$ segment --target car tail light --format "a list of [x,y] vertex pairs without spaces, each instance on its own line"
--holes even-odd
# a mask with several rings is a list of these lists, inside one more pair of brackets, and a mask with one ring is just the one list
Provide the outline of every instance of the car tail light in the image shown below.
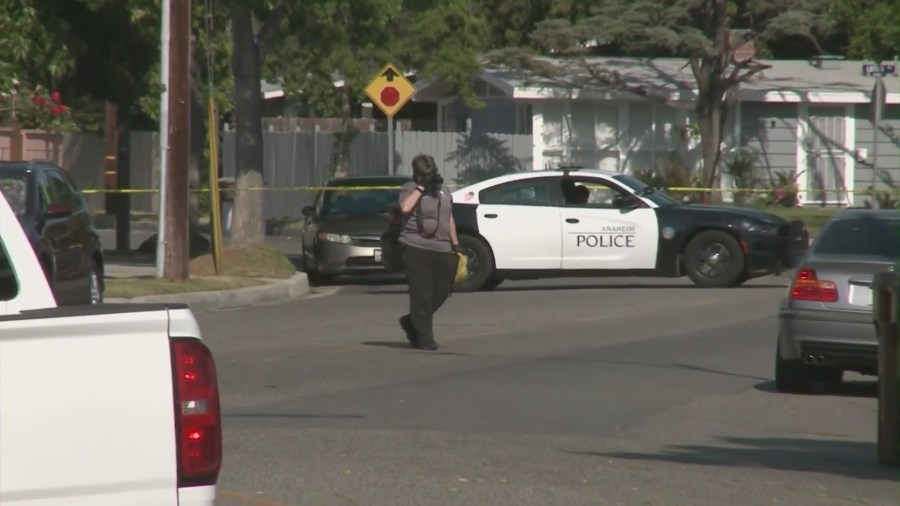
[[837,285],[831,281],[818,279],[816,271],[813,269],[804,268],[799,270],[791,288],[791,299],[799,301],[828,302],[836,302],[838,298]]
[[171,340],[175,402],[178,487],[216,485],[222,459],[222,439],[220,405],[215,365],[211,352],[198,338],[177,338]]

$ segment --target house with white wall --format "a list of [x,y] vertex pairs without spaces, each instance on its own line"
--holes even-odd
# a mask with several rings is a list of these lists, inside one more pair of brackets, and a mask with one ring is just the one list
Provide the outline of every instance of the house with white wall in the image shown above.
[[[887,189],[874,170],[900,183],[900,81],[896,65],[883,67],[886,93],[881,127],[877,135],[878,159],[874,163],[876,132],[873,118],[872,91],[876,78],[865,70],[868,62],[818,59],[813,61],[762,60],[771,66],[740,86],[738,104],[727,124],[723,142],[725,158],[742,147],[756,153],[759,176],[771,180],[780,172],[793,175],[799,188],[801,204],[860,205],[864,199],[863,192],[875,182],[876,188]],[[533,133],[533,169],[540,169],[566,163],[626,172],[655,167],[675,152],[693,170],[700,164],[700,150],[693,110],[662,105],[631,93],[582,88],[576,89],[507,69],[485,68],[478,81],[486,108],[464,111],[473,130],[500,133]],[[626,82],[643,86],[658,96],[680,101],[691,101],[696,95],[695,80],[685,59],[596,58],[590,64],[617,71]],[[438,125],[459,128],[459,100],[440,80],[420,83],[414,100],[437,103]],[[730,188],[728,178],[722,177],[723,188]]]

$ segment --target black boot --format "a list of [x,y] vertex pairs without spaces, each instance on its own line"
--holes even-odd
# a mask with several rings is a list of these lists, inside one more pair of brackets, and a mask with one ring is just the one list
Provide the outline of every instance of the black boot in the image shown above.
[[412,348],[419,348],[417,333],[412,323],[410,315],[403,315],[399,320],[399,324],[406,334],[406,337],[409,343]]

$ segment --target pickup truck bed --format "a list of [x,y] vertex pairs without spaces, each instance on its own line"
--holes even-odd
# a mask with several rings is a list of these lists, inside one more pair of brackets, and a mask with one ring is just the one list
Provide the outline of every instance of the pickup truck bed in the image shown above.
[[125,304],[76,306],[31,310],[0,317],[0,503],[26,506],[212,505],[215,498],[215,486],[221,461],[221,429],[215,366],[207,347],[202,344],[195,319],[186,305]]

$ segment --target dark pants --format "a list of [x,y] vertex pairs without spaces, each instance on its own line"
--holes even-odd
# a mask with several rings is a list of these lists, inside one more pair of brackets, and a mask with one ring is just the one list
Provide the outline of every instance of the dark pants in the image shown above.
[[418,344],[423,347],[434,343],[433,320],[433,315],[444,303],[451,293],[457,267],[458,257],[452,253],[443,253],[416,247],[404,245],[402,255],[404,270],[409,287],[410,305],[409,316],[418,336]]

